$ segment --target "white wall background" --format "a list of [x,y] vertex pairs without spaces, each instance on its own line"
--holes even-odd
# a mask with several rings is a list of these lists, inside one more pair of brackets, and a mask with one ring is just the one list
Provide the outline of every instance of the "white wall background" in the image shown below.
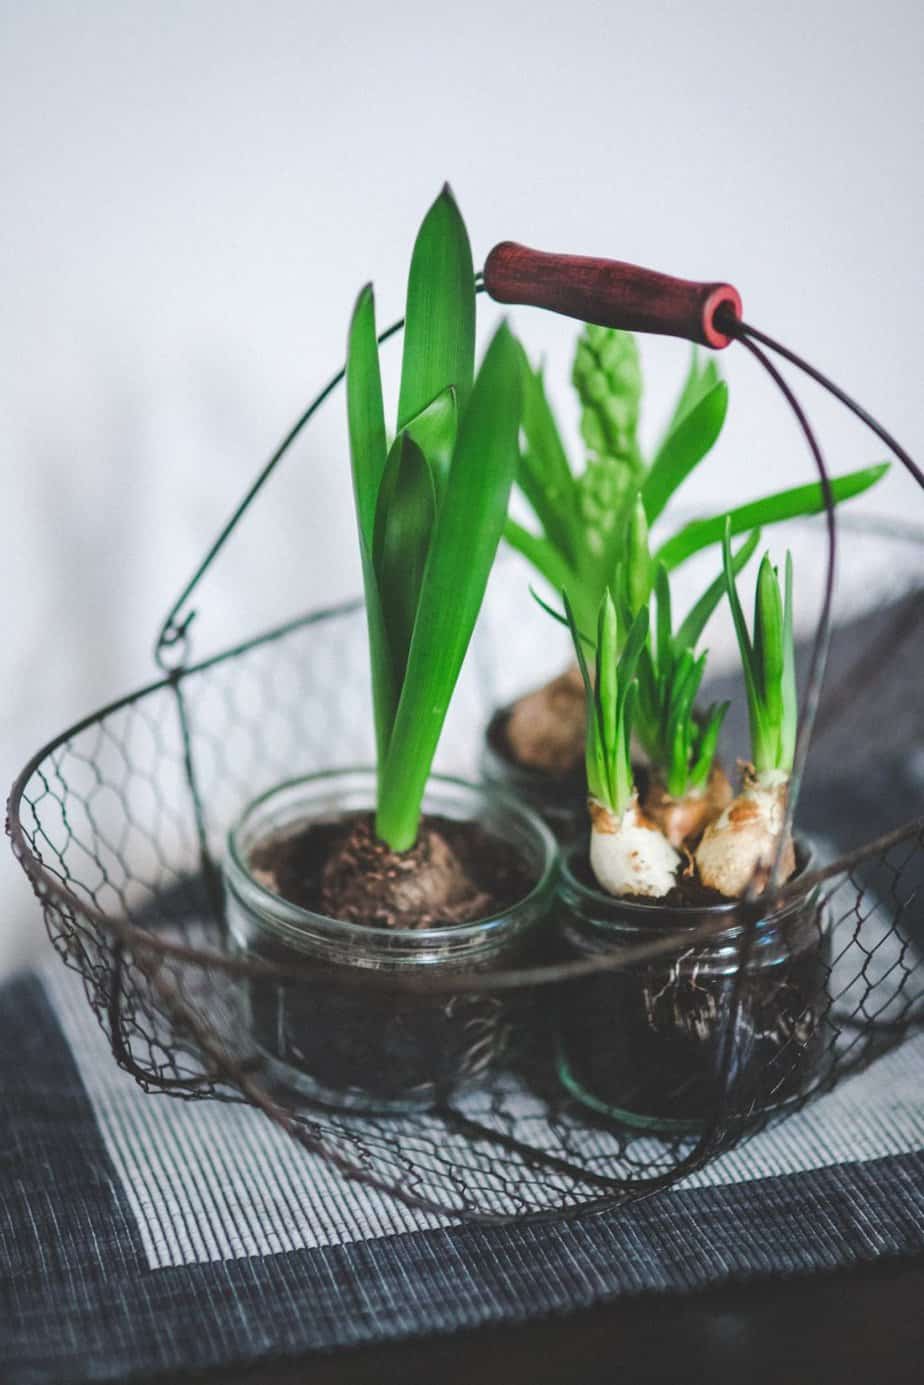
[[[448,177],[469,223],[477,262],[499,238],[630,259],[693,277],[728,277],[743,290],[748,317],[796,344],[859,394],[919,456],[924,449],[922,404],[924,12],[917,0],[810,0],[547,4],[547,0],[466,4],[193,0],[84,0],[81,4],[1,0],[0,18],[0,407],[3,658],[0,776],[6,783],[36,745],[85,711],[151,676],[150,642],[166,607],[265,453],[340,358],[354,292],[373,277],[383,321],[400,313],[409,248],[421,214]],[[209,634],[234,639],[264,612],[278,614],[355,591],[357,579],[345,462],[334,421],[298,454],[208,588]],[[685,496],[693,504],[748,496],[804,475],[806,462],[791,424],[746,359],[728,359],[734,409],[718,454]],[[38,935],[39,917],[11,860],[0,866],[0,964],[24,956]],[[878,459],[882,449],[814,394],[810,398],[837,471]],[[574,327],[524,312],[516,322],[548,358],[562,414],[570,419],[566,372]],[[682,345],[657,343],[650,350],[649,429],[655,431],[686,360]],[[872,511],[912,514],[920,498],[897,476],[865,502]]]

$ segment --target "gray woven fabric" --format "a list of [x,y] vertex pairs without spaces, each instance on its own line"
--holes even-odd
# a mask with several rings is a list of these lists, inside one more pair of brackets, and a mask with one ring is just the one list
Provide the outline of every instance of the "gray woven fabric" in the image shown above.
[[442,1225],[365,1190],[339,1182],[248,1109],[147,1097],[115,1065],[73,979],[57,963],[41,976],[23,977],[4,988],[0,1010],[0,1147],[4,1152],[0,1190],[0,1379],[12,1385],[114,1380],[176,1367],[204,1367],[534,1316],[582,1306],[622,1293],[678,1292],[757,1275],[800,1273],[924,1251],[924,1106],[920,1098],[924,1044],[915,1040],[813,1107],[715,1163],[682,1188],[615,1212],[571,1223],[491,1228]]

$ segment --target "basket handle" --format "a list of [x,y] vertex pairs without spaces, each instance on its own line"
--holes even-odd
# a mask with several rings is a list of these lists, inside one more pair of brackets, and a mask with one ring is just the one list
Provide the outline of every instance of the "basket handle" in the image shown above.
[[601,326],[680,337],[718,350],[727,346],[733,338],[723,327],[742,317],[742,303],[737,289],[724,282],[702,283],[684,280],[616,260],[542,252],[507,240],[493,247],[484,266],[484,284],[489,295],[498,302],[540,307]]

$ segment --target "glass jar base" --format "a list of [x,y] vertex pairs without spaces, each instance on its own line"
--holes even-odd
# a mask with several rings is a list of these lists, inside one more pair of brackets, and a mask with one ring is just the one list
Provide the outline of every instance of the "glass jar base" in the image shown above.
[[563,1046],[559,1043],[556,1061],[556,1070],[559,1081],[569,1095],[588,1109],[616,1124],[657,1134],[697,1134],[703,1129],[704,1121],[691,1119],[675,1119],[646,1115],[615,1107],[595,1096],[575,1076]]
[[[588,1090],[575,1074],[563,1045],[559,1041],[556,1057],[556,1074],[561,1085],[567,1093],[586,1108],[617,1125],[658,1135],[700,1135],[710,1123],[709,1117],[679,1119],[641,1113],[611,1105]],[[768,1101],[750,1114],[768,1116],[783,1115],[802,1102],[824,1089],[826,1080],[833,1069],[833,1052],[829,1052],[822,1063],[817,1065],[805,1087],[776,1101]],[[725,1117],[728,1126],[738,1126],[738,1120],[733,1114]]]
[[429,1083],[393,1096],[377,1095],[356,1087],[341,1089],[328,1087],[305,1070],[273,1055],[261,1046],[255,1045],[264,1063],[264,1072],[274,1087],[330,1110],[372,1115],[397,1115],[421,1112],[436,1106],[440,1094],[435,1084]]

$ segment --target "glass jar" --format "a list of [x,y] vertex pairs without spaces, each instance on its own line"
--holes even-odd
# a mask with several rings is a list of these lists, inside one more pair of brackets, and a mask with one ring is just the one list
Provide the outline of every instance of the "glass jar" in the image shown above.
[[559,774],[520,764],[511,756],[506,736],[507,708],[494,713],[486,729],[480,763],[481,777],[486,784],[520,800],[541,817],[563,843],[572,840],[580,826],[586,822],[587,789],[583,760],[569,773]]
[[[470,923],[415,930],[372,927],[327,917],[287,901],[256,879],[249,863],[256,847],[309,825],[334,822],[346,815],[374,810],[376,790],[375,771],[344,769],[285,783],[254,802],[230,835],[224,868],[227,920],[233,944],[240,954],[281,964],[317,964],[317,974],[282,980],[247,978],[245,1000],[253,1036],[278,1082],[326,1105],[367,1110],[406,1110],[424,1108],[475,1080],[504,1057],[512,1031],[520,1020],[518,992],[465,993],[464,974],[529,962],[539,924],[550,915],[557,875],[557,847],[548,828],[521,804],[457,780],[433,775],[424,794],[424,813],[473,822],[516,852],[532,882],[527,894],[502,913]],[[460,990],[452,993],[348,984],[348,974],[359,967],[395,978],[440,978],[459,973]]]
[[[584,1105],[623,1124],[663,1132],[696,1131],[722,1111],[733,1117],[781,1105],[799,1096],[820,1077],[833,1035],[830,1020],[830,934],[816,887],[758,921],[740,995],[727,1086],[721,1073],[723,1036],[732,1008],[742,932],[736,901],[703,907],[665,907],[656,902],[620,900],[593,887],[584,844],[565,852],[560,879],[561,937],[568,955],[584,958],[679,934],[678,945],[669,952],[621,970],[602,971],[570,983],[561,994],[557,1069],[563,1086]],[[728,929],[685,947],[682,934],[728,917]],[[809,854],[802,843],[797,848],[800,874],[809,868]]]

